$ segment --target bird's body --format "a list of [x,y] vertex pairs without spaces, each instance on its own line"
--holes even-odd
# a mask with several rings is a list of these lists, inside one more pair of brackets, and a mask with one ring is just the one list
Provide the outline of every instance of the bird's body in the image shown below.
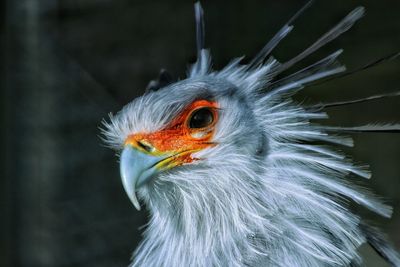
[[187,79],[160,87],[154,86],[144,95],[129,104],[106,125],[105,133],[109,144],[123,150],[121,157],[121,173],[125,189],[136,207],[140,207],[136,197],[136,191],[149,209],[150,219],[141,244],[135,252],[132,266],[348,266],[357,266],[362,262],[356,248],[367,241],[393,265],[400,266],[400,261],[396,252],[386,244],[376,229],[365,224],[360,217],[349,210],[347,201],[351,200],[385,217],[391,217],[391,209],[365,190],[350,183],[353,176],[370,177],[370,173],[362,166],[356,166],[344,155],[326,144],[352,146],[351,138],[330,134],[341,129],[317,125],[313,120],[326,118],[326,114],[318,108],[303,107],[291,100],[291,96],[308,83],[343,72],[344,68],[336,60],[342,51],[336,52],[307,68],[285,78],[277,79],[278,74],[348,29],[364,13],[362,8],[356,9],[312,47],[289,62],[279,63],[269,55],[273,48],[292,28],[288,23],[252,62],[246,65],[240,64],[241,59],[236,59],[220,71],[212,71],[209,53],[202,46],[202,10],[197,3],[199,52],[197,61],[189,70]]

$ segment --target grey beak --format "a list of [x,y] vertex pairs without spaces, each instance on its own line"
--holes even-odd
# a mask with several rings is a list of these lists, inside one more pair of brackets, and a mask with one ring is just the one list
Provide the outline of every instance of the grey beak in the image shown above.
[[163,157],[155,156],[139,150],[130,145],[126,145],[122,152],[120,159],[120,172],[123,186],[128,196],[133,204],[137,210],[140,210],[140,205],[137,198],[136,194],[136,190],[150,180],[158,171],[155,165],[167,157]]

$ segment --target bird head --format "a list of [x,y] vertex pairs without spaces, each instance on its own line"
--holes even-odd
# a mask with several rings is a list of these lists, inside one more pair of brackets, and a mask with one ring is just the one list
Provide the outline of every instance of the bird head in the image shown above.
[[[211,67],[211,57],[208,49],[204,49],[204,32],[203,11],[199,2],[195,6],[197,38],[197,61],[189,68],[187,78],[176,82],[171,82],[168,75],[162,70],[158,81],[151,81],[144,95],[127,104],[116,116],[111,116],[110,122],[105,122],[104,134],[107,143],[120,151],[120,172],[124,188],[134,206],[140,210],[138,195],[154,211],[172,211],[176,213],[184,213],[183,204],[201,214],[205,206],[211,211],[216,202],[221,203],[220,195],[229,196],[225,202],[235,201],[251,195],[255,191],[252,187],[257,186],[262,189],[262,182],[258,182],[255,174],[265,167],[264,161],[266,157],[269,143],[263,116],[265,99],[262,92],[273,77],[280,63],[271,56],[267,61],[268,51],[261,51],[253,61],[246,65],[241,64],[242,57],[233,60],[221,70],[215,72]],[[293,27],[287,25],[280,31],[283,38]],[[266,46],[273,46],[277,44],[276,40]],[[254,195],[249,198],[257,199],[259,196]]]
[[[235,84],[225,78],[210,74],[202,74],[177,82],[156,90],[148,90],[144,95],[128,104],[112,121],[108,126],[107,136],[113,145],[121,149],[120,169],[123,185],[130,199],[136,208],[141,209],[136,196],[136,191],[140,191],[142,198],[150,203],[154,203],[150,197],[161,198],[159,202],[165,201],[167,191],[171,193],[183,188],[190,189],[191,194],[197,191],[205,198],[209,189],[223,182],[215,180],[215,170],[234,169],[236,165],[243,171],[247,169],[257,170],[257,161],[264,155],[267,148],[267,140],[264,132],[256,120],[253,106],[248,96]],[[229,189],[236,184],[231,181],[225,189]],[[164,192],[159,195],[154,192]],[[166,198],[171,201],[171,197]]]

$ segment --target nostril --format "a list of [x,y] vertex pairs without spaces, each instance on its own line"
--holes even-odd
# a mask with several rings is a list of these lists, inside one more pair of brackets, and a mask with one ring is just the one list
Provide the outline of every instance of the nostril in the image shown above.
[[145,151],[150,152],[154,151],[154,147],[144,141],[138,141],[137,143],[139,147],[140,147],[145,150]]

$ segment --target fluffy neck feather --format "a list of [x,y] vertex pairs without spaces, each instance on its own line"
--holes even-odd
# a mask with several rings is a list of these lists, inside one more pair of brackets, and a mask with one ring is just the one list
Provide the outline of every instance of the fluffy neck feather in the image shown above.
[[[154,188],[147,191],[149,195],[149,204],[152,215],[146,234],[145,240],[137,251],[134,266],[223,266],[228,264],[232,266],[241,266],[257,253],[264,253],[257,244],[255,237],[257,231],[263,235],[269,231],[268,237],[277,232],[266,217],[270,211],[262,200],[263,196],[257,194],[263,191],[263,185],[255,178],[260,175],[249,169],[241,170],[226,166],[219,166],[219,173],[211,174],[200,170],[189,176],[183,171],[179,174],[174,176],[175,185],[170,187],[173,192],[165,193],[165,185],[160,177],[158,184],[153,184]],[[162,183],[163,191],[156,190]],[[158,192],[163,192],[161,197]]]

